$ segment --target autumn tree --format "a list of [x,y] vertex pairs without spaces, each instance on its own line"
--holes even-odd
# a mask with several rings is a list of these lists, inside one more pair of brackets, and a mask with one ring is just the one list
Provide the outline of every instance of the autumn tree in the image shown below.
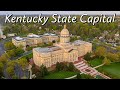
[[105,57],[107,52],[106,48],[101,46],[99,47],[97,47],[95,53],[95,55],[99,57],[100,58]]
[[109,59],[108,60],[106,56],[103,60],[103,63],[106,65],[110,65],[111,61]]
[[110,53],[107,53],[107,58],[114,62],[119,62],[120,60],[119,59],[119,55],[118,54],[112,53],[108,52]]

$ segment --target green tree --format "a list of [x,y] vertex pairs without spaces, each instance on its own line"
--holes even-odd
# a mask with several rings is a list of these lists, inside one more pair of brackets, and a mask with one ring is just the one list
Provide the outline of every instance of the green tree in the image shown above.
[[72,62],[70,62],[68,68],[69,71],[74,71],[75,69],[75,68]]
[[6,50],[10,50],[16,48],[14,44],[11,42],[6,42],[4,45],[4,46]]
[[29,51],[33,49],[33,47],[26,47],[26,50]]
[[48,70],[47,70],[46,66],[42,65],[41,65],[39,70],[40,71],[36,73],[36,79],[42,79],[44,76],[49,74]]
[[12,77],[15,73],[14,72],[14,67],[12,66],[10,66],[6,68],[7,73]]
[[12,60],[14,61],[8,61],[7,64],[8,67],[11,66],[15,67],[16,63],[16,61]]
[[84,79],[93,79],[95,78],[91,76],[86,74],[81,74],[81,78]]
[[92,60],[91,59],[91,53],[88,52],[85,56],[84,54],[84,59],[88,61]]
[[4,65],[8,60],[8,55],[5,53],[1,55],[0,60]]
[[16,56],[15,50],[13,49],[8,51],[7,52],[8,56],[11,58]]
[[44,75],[48,75],[49,73],[46,67],[46,66],[43,67]]
[[43,78],[41,72],[40,71],[35,74],[36,76],[35,80],[36,79],[42,79]]
[[0,62],[0,80],[3,76],[3,70],[4,66],[2,62]]
[[23,53],[24,53],[24,50],[21,48],[17,48],[15,51],[16,55],[18,56]]
[[21,69],[26,69],[28,65],[28,62],[26,58],[22,58],[17,61],[18,65],[19,65],[23,68]]
[[57,62],[56,65],[56,71],[60,71],[61,70],[61,66],[59,62]]
[[48,70],[47,70],[46,66],[42,65],[41,64],[40,70],[41,76],[44,77],[44,76],[49,74]]
[[80,73],[78,73],[76,78],[79,79],[81,79],[81,77]]

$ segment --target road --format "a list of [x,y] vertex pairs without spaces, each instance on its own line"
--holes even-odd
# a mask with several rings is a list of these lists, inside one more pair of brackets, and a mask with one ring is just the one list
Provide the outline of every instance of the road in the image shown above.
[[1,41],[0,44],[0,56],[4,53],[5,49],[4,50],[4,45]]
[[1,40],[0,43],[0,56],[5,52],[4,45],[4,43],[10,41],[11,39],[12,38],[8,38],[4,40]]

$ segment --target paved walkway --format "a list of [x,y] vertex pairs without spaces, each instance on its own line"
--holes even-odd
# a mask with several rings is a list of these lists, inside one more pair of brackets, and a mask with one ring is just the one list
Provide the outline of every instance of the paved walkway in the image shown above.
[[93,67],[95,69],[104,65],[104,62],[103,64]]

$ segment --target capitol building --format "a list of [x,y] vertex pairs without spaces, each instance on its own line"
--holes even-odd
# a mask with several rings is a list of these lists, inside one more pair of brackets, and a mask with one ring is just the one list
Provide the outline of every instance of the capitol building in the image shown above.
[[54,43],[54,45],[50,47],[46,47],[44,48],[38,47],[33,49],[33,60],[35,64],[35,65],[39,66],[44,65],[47,67],[50,67],[58,62],[74,62],[79,60],[77,59],[83,56],[88,52],[91,52],[92,50],[92,45],[91,43],[79,40],[73,41],[75,42],[70,42],[70,36],[69,32],[66,28],[66,25],[64,25],[64,29],[61,31],[60,36],[60,42],[58,43],[59,42]]

